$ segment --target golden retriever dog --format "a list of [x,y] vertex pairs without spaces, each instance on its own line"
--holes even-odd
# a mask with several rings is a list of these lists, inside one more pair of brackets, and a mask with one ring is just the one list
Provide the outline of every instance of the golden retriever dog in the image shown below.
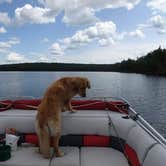
[[53,146],[55,150],[55,154],[58,158],[64,155],[63,152],[60,151],[59,146],[59,141],[61,134],[61,112],[67,110],[71,111],[69,112],[73,112],[76,110],[73,110],[70,102],[73,96],[78,95],[82,97],[86,97],[86,88],[90,88],[90,83],[88,79],[83,77],[65,77],[58,80],[49,86],[44,95],[38,108],[38,110],[36,118],[36,131],[38,136],[39,142],[39,150],[42,155],[46,158],[50,158],[50,134],[53,138]]

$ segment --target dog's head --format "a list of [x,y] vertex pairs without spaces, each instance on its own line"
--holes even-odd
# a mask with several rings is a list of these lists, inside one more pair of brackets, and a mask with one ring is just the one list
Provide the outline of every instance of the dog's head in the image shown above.
[[81,96],[82,97],[86,97],[86,91],[87,87],[89,90],[91,86],[90,83],[90,82],[87,78],[83,77],[75,77],[74,79],[73,77],[72,85],[73,83],[73,88],[76,93],[77,94]]

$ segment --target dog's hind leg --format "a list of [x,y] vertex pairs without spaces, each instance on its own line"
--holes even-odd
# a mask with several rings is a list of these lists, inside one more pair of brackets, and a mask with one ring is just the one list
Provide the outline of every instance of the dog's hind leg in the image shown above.
[[40,152],[43,156],[43,157],[48,158],[52,157],[50,155],[50,142],[49,133],[43,128],[44,129],[40,129],[40,131],[38,135],[39,138]]
[[45,158],[50,158],[50,143],[49,134],[47,128],[43,126],[42,128],[39,124],[39,120],[37,118],[35,122],[35,127],[39,142],[39,148],[38,152],[42,154]]
[[61,135],[61,117],[59,117],[59,122],[55,122],[54,120],[54,122],[52,121],[51,125],[53,140],[53,146],[55,151],[55,155],[58,157],[62,157],[64,154],[59,148],[59,142]]
[[59,148],[59,144],[60,136],[61,138],[60,132],[57,132],[55,136],[53,138],[53,143],[55,151],[55,153],[56,157],[60,157],[64,156],[64,154]]

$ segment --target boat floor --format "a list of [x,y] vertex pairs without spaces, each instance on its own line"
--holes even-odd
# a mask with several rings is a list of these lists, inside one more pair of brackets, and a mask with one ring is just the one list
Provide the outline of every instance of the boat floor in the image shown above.
[[[100,147],[80,147],[82,148],[74,147],[61,147],[61,150],[66,154],[62,157],[56,157],[54,156],[51,163],[51,166],[129,166],[129,165],[124,155],[120,152],[112,148]],[[26,146],[24,147],[19,147],[16,152],[12,152],[12,156],[9,160],[4,162],[0,162],[0,166],[48,166],[50,160],[48,159],[43,158],[42,155],[37,152],[38,148],[36,147]]]

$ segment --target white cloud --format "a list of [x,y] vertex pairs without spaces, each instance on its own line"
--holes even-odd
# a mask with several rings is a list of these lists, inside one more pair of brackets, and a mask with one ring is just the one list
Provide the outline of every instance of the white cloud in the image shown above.
[[160,15],[156,15],[152,17],[151,17],[149,22],[153,28],[154,27],[157,31],[159,33],[166,33],[166,18],[165,18]]
[[48,58],[44,56],[40,56],[38,60],[37,58],[37,62],[49,62],[49,59]]
[[161,34],[165,34],[166,32],[166,17],[164,16],[162,16],[158,14],[159,15],[155,15],[150,18],[149,17],[149,21],[148,19],[147,22],[143,24],[139,24],[138,27],[138,29],[142,31],[146,29],[153,29],[157,31],[157,32]]
[[51,54],[58,55],[62,55],[63,54],[63,50],[59,44],[60,43],[55,42],[55,44],[54,42],[50,48]]
[[64,23],[74,25],[78,25],[91,24],[99,20],[95,15],[95,13],[93,9],[88,8],[84,7],[86,8],[79,9],[79,12],[78,9],[68,10],[65,11],[65,14],[62,20]]
[[10,52],[7,56],[7,61],[10,62],[22,62],[24,59],[23,55],[21,55],[15,52]]
[[151,8],[152,10],[156,10],[161,12],[166,13],[166,0],[150,0],[147,4],[147,6]]
[[[14,24],[15,25],[22,25],[26,23],[37,24],[42,24],[55,23],[56,19],[56,17],[58,14],[63,12],[64,14],[62,21],[67,24],[74,25],[80,25],[91,24],[100,20],[97,18],[95,14],[99,11],[108,8],[120,8],[122,7],[127,9],[130,10],[141,1],[139,0],[96,0],[98,1],[90,0],[55,0],[38,0],[39,3],[43,5],[43,7],[37,7],[39,6],[34,7],[30,4],[25,4],[24,6],[16,8],[15,11],[15,15],[13,18],[9,18],[8,13],[0,13],[0,23],[2,23],[6,25]],[[11,0],[0,0],[1,1],[11,2]]]
[[8,13],[2,12],[0,12],[0,23],[4,24],[5,25],[10,25],[11,24],[11,20],[9,16],[8,17]]
[[8,43],[12,46],[13,45],[19,44],[20,43],[20,39],[16,37],[13,37],[9,39],[10,40],[6,42]]
[[12,3],[12,0],[0,0],[0,5],[2,3],[6,3],[4,2],[8,3]]
[[2,42],[0,40],[0,53],[3,54],[8,52],[11,47],[8,43]]
[[105,38],[101,39],[98,41],[101,47],[102,46],[108,46],[112,44],[115,44],[115,41],[111,38],[103,39]]
[[145,35],[141,29],[136,29],[136,30],[129,33],[130,36],[135,37],[144,38],[145,36]]
[[159,28],[163,28],[165,26],[165,22],[164,18],[160,15],[156,15],[152,17],[151,16],[150,21],[154,27]]
[[[144,23],[145,24],[140,24],[138,25],[138,29],[143,30],[147,28],[151,28],[152,24],[151,26],[150,23]],[[147,21],[149,22],[149,20]]]
[[16,8],[15,11],[14,17],[12,18],[9,17],[8,13],[4,12],[0,12],[0,23],[1,23],[7,26],[10,25],[22,25],[26,23],[37,24],[41,24],[54,23],[55,21],[55,17],[56,17],[58,13],[55,12],[48,8],[34,7],[29,4],[27,4],[22,7]]
[[49,8],[57,13],[64,11],[63,23],[64,22],[68,24],[75,25],[86,24],[90,24],[94,22],[94,21],[98,21],[98,19],[95,15],[95,13],[103,9],[108,8],[118,8],[123,7],[129,10],[130,10],[141,1],[139,0],[97,0],[93,1],[95,0],[59,0],[38,0],[38,2],[45,6],[43,7]]
[[0,27],[0,33],[6,33],[7,31],[4,27]]
[[124,7],[128,9],[129,10],[131,9],[141,1],[139,0],[95,0],[97,1],[91,0],[69,0],[71,1],[65,0],[38,0],[38,2],[39,2],[45,6],[50,8],[54,10],[66,9],[81,8],[87,7],[92,8],[97,10],[105,8],[115,8]]
[[83,45],[85,45],[89,43],[94,41],[98,41],[101,46],[102,44],[102,46],[114,43],[114,41],[116,38],[116,33],[117,35],[116,29],[116,25],[111,21],[107,21],[109,22],[98,22],[93,26],[91,26],[83,30],[77,31],[72,37],[64,38],[61,42],[64,46],[65,49],[70,49],[77,48]]
[[47,8],[33,7],[29,4],[27,4],[20,8],[17,8],[15,11],[15,22],[18,24],[22,24],[20,25],[27,23],[35,24],[39,24],[54,23],[55,21],[55,13],[51,11],[51,10]]
[[4,42],[0,41],[0,48],[5,50],[6,49],[11,48],[11,46],[8,42]]
[[59,40],[52,44],[52,45],[50,48],[51,55],[52,54],[56,54],[54,55],[61,54],[65,54],[66,51],[80,48],[81,46],[85,46],[90,44],[91,43],[96,42],[101,46],[107,46],[115,44],[118,41],[123,39],[127,34],[126,32],[120,33],[119,34],[116,30],[116,25],[111,21],[108,21],[104,22],[98,22],[93,26],[89,26],[89,27],[82,30],[77,31],[73,36],[64,38]]
[[20,40],[17,38],[11,38],[7,41],[0,41],[0,53],[5,53],[9,52],[10,48],[12,48],[12,46],[20,43]]

